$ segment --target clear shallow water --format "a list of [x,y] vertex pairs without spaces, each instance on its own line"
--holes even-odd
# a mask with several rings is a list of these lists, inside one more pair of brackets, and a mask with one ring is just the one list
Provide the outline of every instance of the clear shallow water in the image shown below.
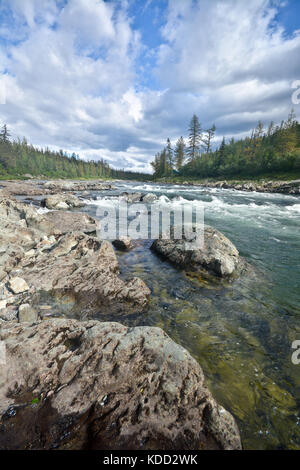
[[155,192],[160,198],[160,203],[170,205],[190,201],[205,205],[205,222],[217,228],[229,237],[249,263],[255,268],[252,272],[230,283],[209,283],[198,276],[183,272],[159,258],[149,249],[151,242],[139,242],[131,252],[118,253],[122,276],[127,277],[135,275],[145,280],[152,293],[149,308],[142,314],[113,318],[129,326],[140,325],[151,325],[160,326],[176,341],[188,349],[201,365],[205,373],[210,389],[218,401],[235,415],[240,428],[244,447],[248,449],[300,449],[300,367],[291,363],[291,343],[296,339],[300,339],[300,238],[299,234],[300,218],[300,198],[275,194],[250,193],[227,190],[152,184],[123,183],[117,185],[117,190],[94,201],[88,201],[84,210],[95,217],[97,206],[118,204],[117,195],[124,191]]
[[[159,204],[173,206],[191,201],[204,206],[206,223],[215,227],[227,235],[252,267],[248,273],[231,282],[210,282],[194,274],[181,271],[155,255],[150,249],[151,241],[138,241],[133,251],[118,253],[121,274],[125,279],[137,275],[144,280],[151,290],[150,304],[144,312],[138,315],[107,316],[99,313],[98,319],[119,321],[129,326],[150,325],[161,327],[178,343],[185,347],[202,366],[211,391],[219,403],[233,413],[239,425],[244,449],[300,449],[300,365],[293,365],[291,361],[293,340],[300,339],[300,197],[184,186],[130,183],[120,183],[114,192],[92,194],[97,200],[87,199],[84,211],[97,218],[97,207],[117,205],[120,192],[153,192],[159,196]],[[65,314],[69,317],[71,309],[67,297]]]

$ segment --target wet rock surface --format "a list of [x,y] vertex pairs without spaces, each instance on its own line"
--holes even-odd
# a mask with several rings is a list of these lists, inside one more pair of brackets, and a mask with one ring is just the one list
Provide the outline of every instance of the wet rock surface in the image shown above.
[[176,265],[187,270],[203,272],[221,277],[228,277],[235,273],[241,267],[243,263],[235,246],[219,231],[207,225],[202,233],[201,227],[197,227],[198,234],[194,232],[192,226],[186,226],[184,236],[180,239],[158,239],[153,243],[152,248],[155,252],[163,256]]
[[232,416],[214,400],[206,386],[202,369],[186,350],[174,343],[161,329],[146,327],[128,328],[117,323],[79,322],[72,320],[57,319],[31,324],[0,323],[0,340],[4,342],[7,361],[0,371],[0,449],[7,449],[172,449],[241,449],[241,444],[238,429]]

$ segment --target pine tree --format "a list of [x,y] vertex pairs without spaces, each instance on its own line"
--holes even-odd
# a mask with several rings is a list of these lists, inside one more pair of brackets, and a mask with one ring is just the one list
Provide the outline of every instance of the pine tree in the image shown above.
[[202,136],[202,129],[197,116],[194,114],[191,120],[189,128],[189,143],[188,147],[187,152],[189,159],[189,161],[194,161],[199,154],[200,152],[200,148]]
[[175,152],[175,165],[178,171],[182,166],[183,166],[185,158],[185,143],[183,138],[181,135],[180,139],[177,140],[175,149],[174,154]]
[[222,142],[218,151],[217,152],[216,166],[219,168],[225,160],[226,152],[226,148],[225,137],[223,137]]
[[271,121],[268,128],[267,135],[269,137],[274,134],[275,128],[274,121]]
[[9,132],[6,124],[4,124],[0,133],[0,140],[3,142],[8,142],[9,140],[10,134]]
[[170,169],[173,169],[174,161],[173,150],[172,148],[170,139],[168,137],[167,142],[166,152],[167,156],[167,162]]
[[205,131],[206,133],[206,134],[202,139],[203,144],[202,146],[204,149],[205,153],[210,153],[211,149],[211,143],[215,135],[216,127],[214,123],[213,126],[209,129]]

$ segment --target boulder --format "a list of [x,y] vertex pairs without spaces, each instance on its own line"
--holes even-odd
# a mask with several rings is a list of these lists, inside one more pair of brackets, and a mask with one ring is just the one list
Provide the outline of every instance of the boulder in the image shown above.
[[141,202],[142,197],[142,193],[130,193],[124,192],[122,193],[121,193],[120,197],[128,203],[136,203]]
[[80,199],[75,196],[71,194],[67,194],[59,193],[61,194],[57,194],[49,196],[43,200],[41,202],[41,206],[44,207],[48,208],[50,210],[67,210],[71,208],[77,208],[82,207],[85,205],[84,204]]
[[43,187],[48,190],[52,190],[53,192],[72,191],[78,192],[81,191],[104,191],[114,189],[112,185],[108,183],[105,183],[102,181],[97,180],[93,181],[76,181],[64,180],[62,181],[50,181],[43,183]]
[[[232,275],[242,263],[237,249],[221,232],[207,225],[204,230],[204,244],[202,248],[197,248],[196,244],[194,249],[189,248],[191,243],[197,242],[197,237],[190,226],[185,225],[185,234],[182,239],[178,240],[171,237],[170,239],[159,239],[154,242],[152,246],[153,250],[169,260],[173,263],[187,270],[193,271],[204,272],[220,277],[224,277]],[[202,231],[199,226],[197,230]]]
[[14,294],[18,294],[23,293],[29,290],[29,286],[28,285],[24,279],[19,277],[14,277],[9,280],[8,285],[10,289]]
[[32,323],[36,322],[38,319],[38,315],[35,309],[33,308],[28,304],[24,304],[20,305],[18,313],[19,322],[22,323],[28,323],[26,322]]
[[151,193],[147,193],[146,195],[142,196],[142,202],[144,203],[148,203],[150,204],[156,201],[157,201],[158,197],[155,194]]
[[128,237],[120,237],[120,238],[113,241],[113,245],[119,250],[129,250],[132,246],[132,242],[130,238]]
[[6,360],[0,370],[0,449],[5,450],[22,450],[27,449],[48,450],[52,449],[95,450],[145,450],[150,449],[173,450],[211,449],[241,449],[239,431],[232,415],[216,402],[207,388],[203,372],[200,366],[185,349],[175,343],[159,328],[147,327],[128,328],[117,323],[91,321],[82,323],[75,320],[55,319],[30,325],[1,322],[0,339],[5,345]]

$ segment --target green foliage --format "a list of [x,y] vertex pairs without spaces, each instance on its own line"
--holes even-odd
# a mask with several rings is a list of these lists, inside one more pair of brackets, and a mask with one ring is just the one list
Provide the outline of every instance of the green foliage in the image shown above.
[[189,143],[187,151],[187,153],[190,162],[194,161],[196,159],[200,152],[200,148],[202,139],[202,129],[197,116],[194,114],[191,120],[189,128]]
[[[206,178],[255,177],[265,174],[292,173],[298,174],[300,170],[300,126],[292,109],[287,119],[278,126],[271,122],[266,131],[262,122],[260,121],[250,136],[236,141],[232,138],[227,144],[224,137],[219,148],[212,152],[212,141],[216,129],[214,125],[201,136],[202,147],[204,151],[200,153],[199,144],[199,122],[195,115],[191,121],[188,153],[189,159],[187,164],[182,164],[181,159],[177,160],[179,140],[175,148],[175,162],[177,170],[177,177],[200,179]],[[156,163],[154,167],[154,177],[169,176],[171,171],[163,171],[161,164],[162,152],[158,154]]]
[[95,161],[86,161],[82,160],[74,152],[71,156],[63,151],[52,151],[48,149],[39,149],[29,145],[26,139],[11,142],[9,139],[10,134],[5,124],[0,133],[0,179],[15,178],[21,178],[28,173],[35,177],[48,178],[94,179],[101,178],[111,178],[145,180],[151,179],[151,175],[121,170],[115,170],[110,167],[106,161],[102,159]]
[[171,162],[170,159],[170,149],[166,148],[165,147],[162,151],[156,154],[155,159],[151,164],[154,170],[154,176],[157,177],[171,176],[173,173],[173,158]]
[[181,135],[180,139],[177,140],[175,150],[174,152],[176,169],[179,170],[181,169],[184,163],[185,157],[185,143],[183,138]]

